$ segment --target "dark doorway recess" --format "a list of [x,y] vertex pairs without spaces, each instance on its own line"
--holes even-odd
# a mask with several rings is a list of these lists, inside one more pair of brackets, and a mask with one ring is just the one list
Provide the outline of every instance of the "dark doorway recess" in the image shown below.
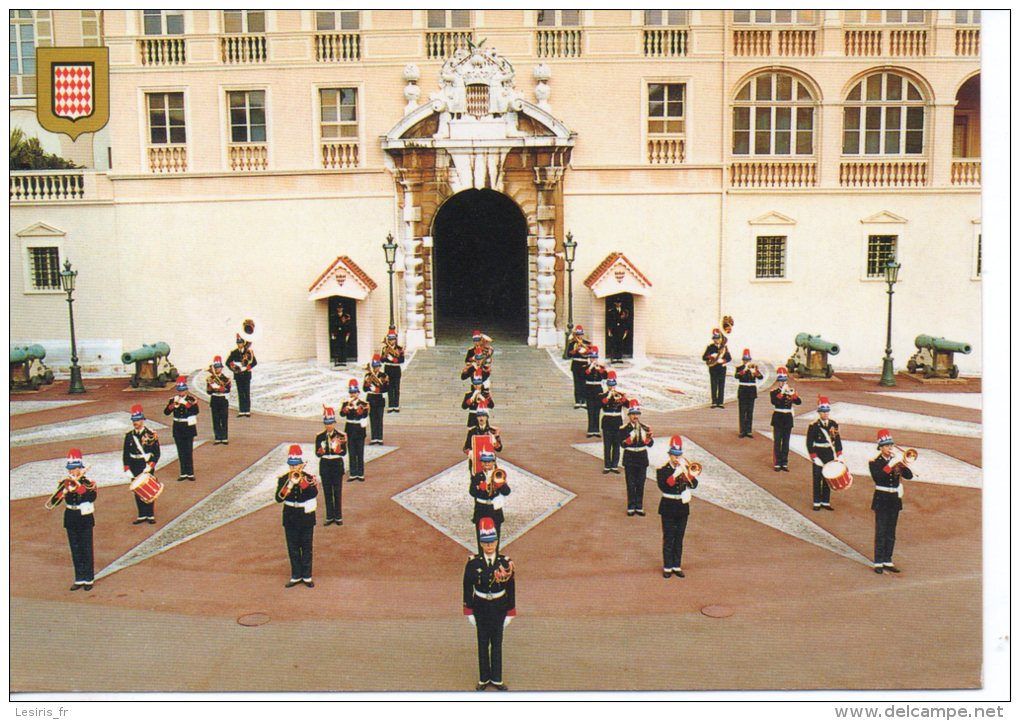
[[528,334],[528,267],[527,220],[518,205],[508,197],[495,191],[471,189],[454,195],[442,205],[433,223],[434,314],[437,344],[469,345],[471,330],[480,329],[495,340],[510,343],[526,343]]

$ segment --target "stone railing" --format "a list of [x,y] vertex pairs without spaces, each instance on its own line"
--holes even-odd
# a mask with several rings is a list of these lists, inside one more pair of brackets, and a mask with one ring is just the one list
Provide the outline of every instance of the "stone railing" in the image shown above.
[[864,188],[895,187],[923,187],[928,184],[927,161],[891,161],[844,161],[840,163],[839,176],[839,183],[841,187]]
[[925,57],[928,53],[928,31],[923,29],[897,29],[890,31],[888,55],[899,57]]
[[977,28],[960,28],[955,31],[955,42],[954,47],[956,56],[965,56],[980,57],[980,30]]
[[863,57],[880,56],[882,52],[882,31],[867,29],[849,29],[844,32],[844,41],[845,57]]
[[683,164],[685,157],[685,139],[681,137],[649,137],[647,144],[647,151],[648,163],[656,165],[668,165]]
[[807,57],[816,55],[817,49],[817,34],[816,30],[800,29],[781,29],[776,31],[776,39],[777,55],[784,57]]
[[581,29],[557,28],[559,29],[541,29],[536,31],[535,39],[536,47],[536,56],[544,58],[560,58],[581,57],[583,37]]
[[455,50],[459,48],[467,48],[474,39],[473,32],[469,30],[433,30],[426,33],[425,37],[426,55],[428,59],[444,59],[452,56]]
[[138,40],[141,64],[145,66],[171,66],[182,65],[186,63],[186,45],[184,37],[154,37],[150,38],[142,38]]
[[266,144],[260,143],[248,143],[244,144],[232,144],[228,146],[228,158],[231,171],[253,171],[266,170],[268,166],[268,148]]
[[733,31],[733,55],[739,57],[758,57],[771,55],[771,31],[758,29],[739,29]]
[[357,140],[348,141],[322,141],[321,146],[321,157],[322,167],[326,169],[337,169],[356,168],[359,164],[359,144]]
[[315,58],[317,62],[351,62],[361,60],[361,41],[359,33],[339,33],[316,33],[315,38]]
[[85,170],[53,170],[51,171],[12,171],[10,178],[10,202],[53,202],[86,200]]
[[968,186],[973,187],[980,186],[981,182],[981,160],[961,160],[953,160],[951,167],[950,184],[956,186]]
[[844,31],[844,49],[846,57],[872,57],[879,56],[902,57],[924,57],[929,53],[927,29],[908,28],[883,30],[879,29],[861,29],[848,29]]
[[159,174],[170,173],[182,173],[187,171],[187,149],[185,145],[153,145],[148,147],[147,154],[150,172]]
[[644,29],[643,34],[643,54],[647,57],[682,57],[688,55],[688,29],[664,28],[662,29]]
[[730,167],[730,186],[736,188],[803,188],[816,187],[818,183],[817,161],[806,161],[764,160],[762,161],[749,161],[733,162]]
[[267,41],[265,35],[229,35],[220,37],[221,61],[225,64],[240,64],[263,63],[267,61]]

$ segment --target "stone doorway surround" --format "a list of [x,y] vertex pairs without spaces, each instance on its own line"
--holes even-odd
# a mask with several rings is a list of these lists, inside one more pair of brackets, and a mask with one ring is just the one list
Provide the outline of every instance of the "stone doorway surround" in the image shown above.
[[406,115],[382,140],[387,167],[394,176],[399,210],[397,269],[403,283],[398,297],[404,344],[410,350],[435,344],[431,250],[433,221],[442,203],[458,192],[472,188],[497,190],[517,203],[527,220],[529,261],[529,345],[552,348],[562,343],[562,332],[556,329],[557,305],[562,312],[564,281],[562,263],[563,207],[562,181],[577,136],[550,113],[548,80],[551,74],[544,64],[535,68],[537,105],[524,100],[514,86],[515,70],[509,61],[491,48],[460,48],[440,67],[438,91],[431,93],[427,102],[418,106],[420,72],[413,63],[404,68]]

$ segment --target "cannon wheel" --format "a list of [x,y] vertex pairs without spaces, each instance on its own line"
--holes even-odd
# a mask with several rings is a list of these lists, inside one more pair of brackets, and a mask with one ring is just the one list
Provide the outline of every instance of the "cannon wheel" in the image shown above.
[[959,375],[959,370],[958,366],[954,364],[949,372],[949,378],[956,379]]
[[164,385],[172,379],[168,373],[160,373],[156,379],[159,383]]
[[29,381],[30,388],[34,391],[39,389],[42,384],[43,380],[40,376],[33,376]]
[[831,364],[827,364],[825,370],[825,376],[826,378],[830,378],[832,377],[834,372]]
[[912,360],[908,360],[907,365],[908,372],[912,374],[916,372],[917,368],[916,362]]
[[924,371],[924,375],[925,379],[929,379],[935,376],[934,368],[927,365],[922,366]]
[[137,375],[131,377],[130,386],[133,388],[138,388],[139,386],[139,381],[137,377]]

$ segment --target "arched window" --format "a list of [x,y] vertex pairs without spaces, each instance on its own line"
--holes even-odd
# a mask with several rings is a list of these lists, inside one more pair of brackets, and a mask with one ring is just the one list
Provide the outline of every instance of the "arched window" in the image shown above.
[[733,109],[733,144],[732,151],[734,155],[812,155],[814,151],[815,100],[808,86],[803,80],[785,72],[769,72],[752,77],[737,92]]
[[925,98],[918,84],[906,77],[893,72],[881,72],[865,77],[853,87],[847,97],[844,109],[844,130],[843,151],[844,155],[920,155],[924,148],[924,132]]

